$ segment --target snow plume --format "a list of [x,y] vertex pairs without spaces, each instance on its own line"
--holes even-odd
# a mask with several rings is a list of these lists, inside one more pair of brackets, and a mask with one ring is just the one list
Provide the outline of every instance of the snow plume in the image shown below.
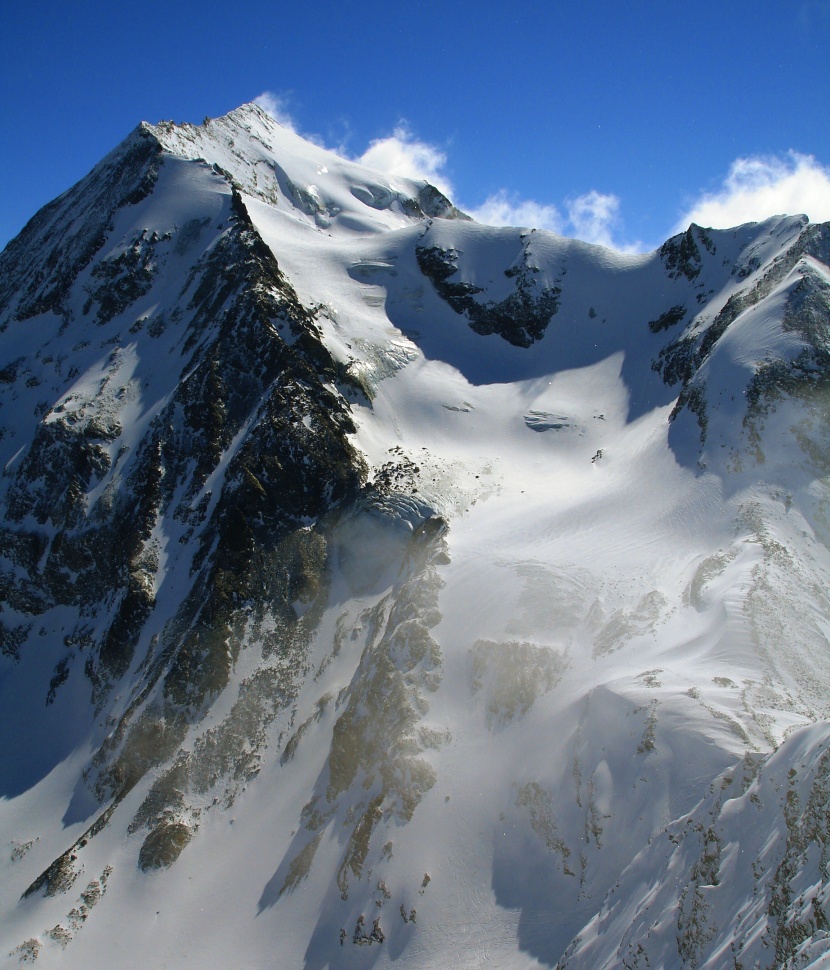
[[547,230],[624,252],[641,251],[638,244],[623,243],[617,236],[623,225],[619,215],[620,201],[617,196],[592,190],[566,202],[567,216],[556,206],[518,197],[502,189],[488,197],[480,207],[461,206],[477,221],[484,224],[498,226],[517,226]]
[[682,231],[692,222],[710,228],[728,228],[750,222],[756,222],[775,215],[806,213],[813,222],[830,220],[830,167],[824,166],[813,156],[790,151],[785,157],[771,156],[755,156],[739,158],[733,162],[721,188],[714,192],[702,195],[678,222],[673,232]]
[[521,199],[503,188],[488,197],[480,207],[464,208],[477,222],[488,225],[499,226],[517,226],[549,230],[560,234],[564,232],[565,221],[555,205],[543,204],[533,200]]
[[374,139],[363,154],[354,160],[360,163],[388,174],[426,180],[451,198],[453,193],[452,186],[442,171],[447,161],[447,155],[435,146],[417,139],[413,135],[404,122],[400,122],[389,137]]
[[568,218],[577,238],[590,243],[594,243],[611,248],[622,248],[612,240],[612,230],[618,227],[620,221],[619,214],[620,199],[612,194],[606,194],[592,190],[568,202]]
[[284,127],[293,132],[297,132],[297,125],[289,113],[286,106],[286,99],[282,96],[270,91],[264,91],[252,101],[261,108],[276,121]]

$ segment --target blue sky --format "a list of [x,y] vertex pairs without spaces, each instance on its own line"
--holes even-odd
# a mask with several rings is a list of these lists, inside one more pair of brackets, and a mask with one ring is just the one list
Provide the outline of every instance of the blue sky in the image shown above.
[[37,209],[78,180],[141,120],[203,121],[260,96],[297,129],[350,156],[430,176],[452,191],[453,201],[487,221],[538,225],[621,247],[650,248],[693,217],[708,224],[734,224],[780,211],[806,211],[815,220],[830,218],[830,0],[699,0],[694,5],[632,0],[628,3],[463,0],[331,3],[242,1],[220,4],[150,0],[140,3],[31,0],[25,4],[3,4],[0,14],[0,247],[18,232]]

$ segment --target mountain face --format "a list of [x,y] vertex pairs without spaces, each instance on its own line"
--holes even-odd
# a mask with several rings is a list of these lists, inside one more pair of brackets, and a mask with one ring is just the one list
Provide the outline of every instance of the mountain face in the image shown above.
[[787,216],[722,232],[693,226],[648,255],[627,256],[541,231],[478,226],[429,184],[378,174],[309,144],[250,105],[202,125],[142,124],[74,188],[40,211],[0,256],[0,713],[6,743],[0,752],[0,961],[68,967],[260,967],[271,966],[799,968],[830,966],[830,786],[830,227]]

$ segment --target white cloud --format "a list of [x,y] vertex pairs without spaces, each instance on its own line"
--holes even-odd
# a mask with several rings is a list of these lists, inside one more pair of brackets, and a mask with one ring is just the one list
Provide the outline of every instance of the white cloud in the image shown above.
[[823,166],[812,156],[791,151],[785,157],[771,156],[755,156],[737,159],[732,164],[723,184],[717,191],[704,194],[692,204],[687,212],[677,223],[674,232],[682,231],[692,222],[711,228],[728,228],[750,222],[756,222],[775,215],[806,213],[813,222],[830,220],[830,167]]
[[394,129],[393,134],[387,137],[373,140],[365,152],[354,161],[391,175],[427,180],[450,198],[453,192],[451,184],[442,171],[447,161],[447,155],[435,146],[414,137],[405,124],[401,123]]
[[[516,226],[549,230],[560,234],[575,235],[582,240],[620,249],[630,249],[613,241],[612,232],[619,224],[619,199],[613,195],[592,191],[567,202],[568,217],[564,217],[556,205],[521,198],[505,189],[501,189],[491,195],[478,207],[461,206],[480,224],[496,226]],[[373,140],[361,155],[354,157],[342,147],[336,150],[338,154],[388,175],[427,180],[455,202],[453,188],[445,172],[448,157],[443,150],[414,136],[403,120],[396,126],[391,135]],[[266,90],[253,101],[284,126],[321,145],[320,139],[301,132],[287,110],[284,96]]]
[[[470,207],[456,197],[446,172],[447,152],[416,137],[402,120],[389,136],[372,140],[367,149],[357,158],[342,145],[334,152],[389,175],[421,179],[432,183],[481,224],[544,229],[624,252],[643,252],[647,248],[640,242],[623,242],[624,227],[619,196],[593,189],[558,206],[522,198],[504,188],[492,193],[480,206]],[[693,200],[671,232],[683,231],[691,221],[712,228],[727,228],[781,214],[806,213],[813,222],[830,221],[830,167],[822,165],[814,156],[791,151],[785,156],[751,156],[735,159],[720,187]],[[285,96],[266,90],[253,101],[284,126],[325,148],[319,136],[302,133],[288,110]],[[830,11],[830,0],[804,0],[803,7],[813,13]]]
[[[614,231],[622,225],[619,216],[620,200],[614,195],[591,191],[568,202],[568,217],[564,217],[557,205],[521,198],[505,189],[500,189],[475,208],[460,203],[462,208],[481,224],[496,226],[516,226],[548,230],[561,234],[574,235],[585,241],[631,252],[637,247],[614,240]],[[437,187],[456,203],[452,187],[443,171],[447,162],[446,153],[430,143],[417,139],[403,122],[396,127],[391,136],[373,140],[366,151],[353,160],[388,174],[425,179]]]
[[563,215],[556,205],[523,199],[502,189],[487,198],[482,205],[472,208],[462,206],[475,220],[483,224],[495,226],[517,226],[547,230],[620,251],[629,252],[643,251],[640,243],[623,243],[618,236],[618,231],[622,229],[622,221],[619,214],[620,201],[617,196],[592,190],[565,203],[567,215]]
[[539,203],[533,200],[520,199],[503,188],[488,197],[479,207],[464,209],[478,222],[486,225],[499,226],[514,226],[543,229],[563,233],[564,221],[559,211],[555,205]]
[[594,243],[611,248],[620,248],[612,238],[612,230],[618,228],[620,223],[619,211],[620,201],[616,195],[600,193],[594,189],[568,202],[568,218],[577,238],[590,243]]
[[252,100],[261,108],[276,121],[293,132],[297,132],[297,126],[286,107],[285,98],[271,91],[265,91]]

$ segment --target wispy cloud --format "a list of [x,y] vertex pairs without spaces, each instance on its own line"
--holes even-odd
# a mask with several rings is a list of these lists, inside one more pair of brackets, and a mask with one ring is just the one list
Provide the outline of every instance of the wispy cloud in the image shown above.
[[412,134],[405,122],[400,122],[390,136],[373,140],[365,152],[354,160],[362,164],[388,174],[425,180],[436,186],[450,198],[453,193],[452,186],[444,171],[447,161],[446,153],[437,147],[419,139]]
[[621,201],[614,195],[591,191],[567,202],[567,216],[554,204],[523,198],[503,188],[492,194],[480,205],[471,207],[455,198],[452,185],[445,171],[448,156],[444,150],[415,136],[405,122],[401,122],[390,136],[373,140],[366,151],[354,160],[387,174],[425,179],[437,187],[480,223],[495,226],[518,226],[548,230],[563,234],[574,235],[585,241],[629,251],[638,247],[620,241],[616,234],[622,227],[619,211]]
[[[522,197],[502,187],[476,206],[465,204],[467,200],[457,198],[447,172],[448,160],[446,150],[415,135],[404,120],[387,136],[374,139],[359,156],[341,146],[336,153],[388,175],[423,179],[433,184],[480,223],[495,226],[517,226],[544,229],[624,252],[643,252],[648,246],[627,240],[620,197],[594,189],[556,204]],[[735,159],[720,186],[693,199],[670,232],[682,231],[692,222],[715,228],[727,228],[779,214],[806,213],[812,221],[830,221],[830,167],[824,166],[813,156],[792,151],[783,156],[748,156]],[[287,96],[266,90],[253,100],[284,126],[321,146],[321,138],[301,131],[288,108]],[[807,0],[802,6],[814,13],[830,7],[830,0]]]
[[271,91],[265,91],[252,100],[261,108],[276,121],[293,132],[297,132],[298,128],[286,105],[287,99],[283,96]]
[[568,202],[568,218],[576,236],[584,241],[601,245],[611,248],[621,248],[613,237],[621,225],[620,212],[620,199],[615,195],[592,190]]
[[683,230],[692,222],[711,228],[728,228],[749,222],[760,221],[773,215],[806,213],[812,221],[830,221],[830,167],[823,166],[812,156],[791,151],[785,156],[754,156],[735,159],[720,188],[695,200],[675,226],[674,232]]
[[[470,207],[458,202],[446,170],[448,158],[443,149],[416,136],[405,122],[401,120],[390,135],[374,139],[362,154],[355,156],[341,146],[336,153],[388,175],[426,180],[438,188],[453,201],[459,204],[479,223],[496,226],[518,226],[548,230],[562,234],[574,235],[585,241],[620,249],[632,249],[618,241],[614,234],[622,227],[619,215],[620,201],[615,195],[592,191],[566,202],[567,216],[554,204],[523,198],[503,188],[492,194],[479,206]],[[302,132],[288,109],[286,96],[270,91],[265,91],[253,100],[273,118],[288,128],[319,144],[320,139]]]
[[563,232],[565,222],[558,208],[554,205],[521,198],[505,189],[500,189],[485,200],[480,206],[465,209],[476,221],[486,225],[501,226],[517,226],[550,230],[559,233]]
[[479,223],[496,226],[518,226],[548,230],[563,235],[573,236],[583,241],[627,252],[642,250],[640,243],[623,242],[621,235],[623,226],[620,214],[620,201],[617,196],[593,190],[565,202],[565,215],[557,205],[522,198],[502,189],[487,198],[483,204],[477,207],[462,207]]

